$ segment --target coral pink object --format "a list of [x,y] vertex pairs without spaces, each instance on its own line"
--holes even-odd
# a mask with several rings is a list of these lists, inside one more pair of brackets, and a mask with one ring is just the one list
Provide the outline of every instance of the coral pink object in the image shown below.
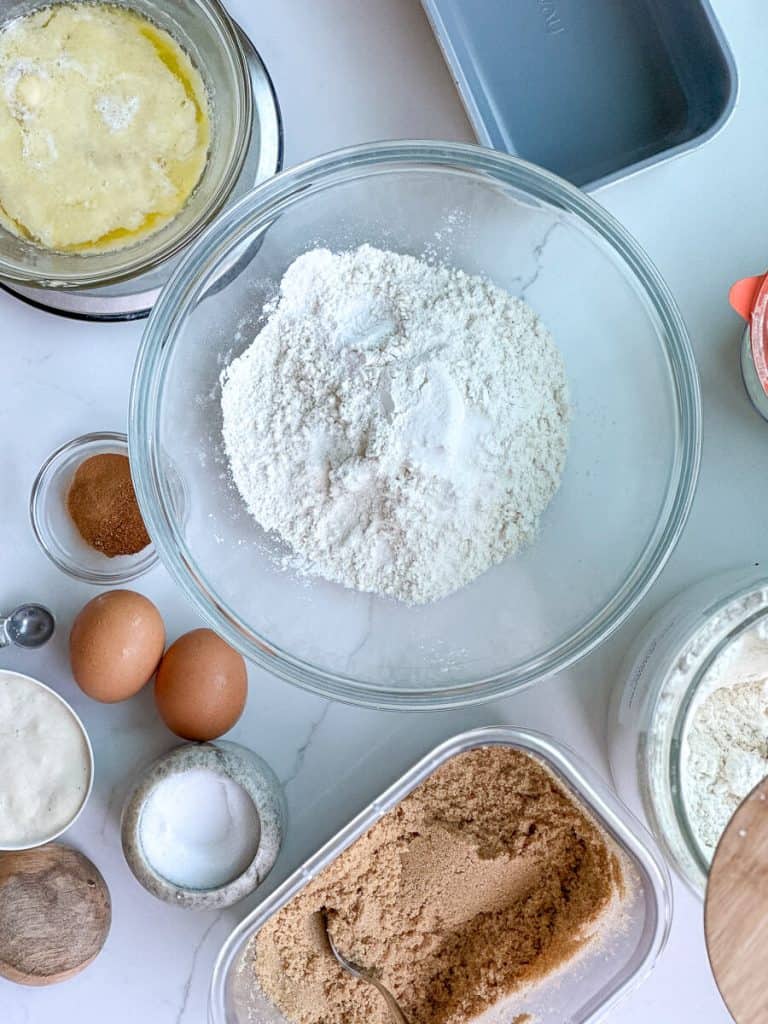
[[750,324],[750,337],[752,357],[757,375],[764,392],[768,395],[768,273],[741,279],[732,286],[729,293],[729,302],[736,312]]

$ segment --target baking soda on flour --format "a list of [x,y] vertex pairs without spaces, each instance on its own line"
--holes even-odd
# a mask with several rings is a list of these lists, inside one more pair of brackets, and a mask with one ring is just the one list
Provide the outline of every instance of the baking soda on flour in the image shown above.
[[293,567],[355,589],[388,595],[414,605],[449,595],[534,538],[541,515],[558,488],[567,450],[568,406],[563,360],[547,331],[529,306],[483,278],[366,245],[340,254],[317,248],[296,259],[286,272],[266,322],[249,348],[224,371],[222,392],[223,436],[235,483],[254,519],[291,546]]

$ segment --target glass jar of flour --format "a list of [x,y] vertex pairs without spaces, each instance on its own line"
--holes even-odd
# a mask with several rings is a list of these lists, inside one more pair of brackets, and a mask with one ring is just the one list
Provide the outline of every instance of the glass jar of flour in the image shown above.
[[618,793],[633,810],[645,816],[671,863],[694,891],[703,896],[709,867],[718,840],[738,804],[768,772],[768,576],[763,568],[755,567],[720,575],[704,581],[677,596],[654,616],[627,653],[611,702],[608,739],[611,768]]

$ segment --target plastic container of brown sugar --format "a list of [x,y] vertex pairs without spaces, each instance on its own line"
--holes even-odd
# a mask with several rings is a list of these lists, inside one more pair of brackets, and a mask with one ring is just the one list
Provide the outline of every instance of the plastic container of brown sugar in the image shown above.
[[629,878],[629,891],[622,909],[621,922],[570,964],[526,993],[523,1005],[510,1005],[509,1015],[492,1011],[499,1024],[522,1013],[531,1014],[538,1024],[594,1024],[647,977],[666,944],[672,913],[672,895],[669,874],[649,835],[591,768],[570,751],[545,735],[504,727],[477,729],[454,737],[428,754],[317,852],[235,928],[222,947],[214,969],[209,998],[209,1024],[287,1024],[286,1019],[258,989],[250,963],[253,941],[260,928],[341,854],[443,764],[458,755],[477,748],[499,745],[525,752],[548,767],[574,799],[619,847]]

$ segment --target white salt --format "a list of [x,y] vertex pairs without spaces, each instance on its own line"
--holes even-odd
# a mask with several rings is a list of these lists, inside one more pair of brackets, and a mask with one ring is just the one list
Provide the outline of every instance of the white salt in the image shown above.
[[241,786],[228,777],[210,769],[198,768],[170,776],[159,784],[150,795],[141,816],[140,835],[144,854],[157,873],[173,884],[185,888],[205,890],[223,886],[242,874],[256,855],[260,837],[260,824],[258,814],[251,798]]

